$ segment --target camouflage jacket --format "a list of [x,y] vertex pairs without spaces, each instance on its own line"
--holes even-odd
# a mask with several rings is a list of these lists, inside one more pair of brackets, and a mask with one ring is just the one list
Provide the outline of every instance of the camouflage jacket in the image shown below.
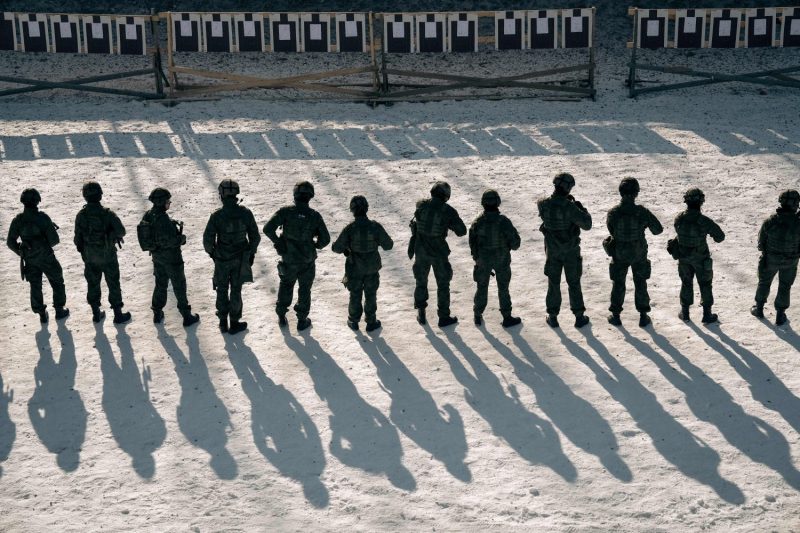
[[469,243],[471,255],[476,262],[480,263],[484,262],[492,265],[510,263],[511,259],[510,251],[520,248],[521,240],[518,232],[510,220],[499,212],[487,211],[476,218],[471,225],[469,231]]
[[645,231],[649,229],[654,236],[663,233],[663,227],[658,219],[646,207],[623,201],[608,212],[607,219],[607,227],[614,242],[614,258],[621,261],[634,262],[646,259],[648,248]]
[[[271,241],[275,243],[284,262],[292,264],[312,263],[317,257],[317,250],[322,249],[330,243],[330,235],[322,217],[318,212],[304,204],[283,207],[276,212],[263,227],[263,231]],[[282,229],[280,237],[276,234],[278,227]]]
[[378,272],[382,266],[379,248],[386,250],[391,250],[394,243],[381,224],[369,219],[365,216],[357,216],[354,221],[347,225],[333,244],[331,249],[336,253],[343,253],[347,256],[346,263],[346,271],[350,270],[347,275],[359,275],[372,274]]
[[418,201],[415,213],[410,225],[415,242],[414,251],[417,256],[436,257],[447,257],[450,253],[450,249],[446,241],[448,231],[452,231],[459,237],[466,235],[467,229],[464,223],[457,213],[457,210],[437,197]]
[[543,222],[540,228],[545,237],[545,249],[547,254],[561,255],[579,248],[580,242],[580,230],[590,230],[592,226],[592,218],[587,210],[571,196],[565,196],[554,194],[549,197],[541,200],[537,204],[539,215]]
[[121,242],[127,232],[118,216],[110,209],[104,207],[98,202],[89,202],[81,209],[76,217],[75,226],[74,244],[84,258],[99,259],[107,254],[116,255],[116,244]]
[[181,250],[181,246],[186,243],[186,238],[182,231],[182,223],[170,218],[166,211],[162,208],[154,207],[146,212],[142,220],[151,222],[153,242],[155,247],[151,252],[154,259],[165,260],[173,259],[178,260],[182,258]]
[[7,246],[17,254],[28,259],[47,256],[53,253],[52,248],[60,242],[56,226],[47,215],[36,208],[26,208],[23,212],[15,216],[10,225],[7,238]]
[[725,234],[716,223],[696,209],[687,209],[675,217],[674,225],[682,258],[689,260],[710,256],[706,237],[710,235],[715,242],[722,242],[725,238]]
[[764,221],[759,232],[758,249],[764,253],[780,255],[788,257],[800,257],[800,217],[795,213],[787,211],[778,208],[777,212]]
[[231,201],[225,201],[222,208],[215,211],[210,217],[203,235],[203,245],[206,252],[217,261],[227,261],[242,258],[244,254],[255,255],[256,251],[261,239],[255,219],[251,211],[247,208]]

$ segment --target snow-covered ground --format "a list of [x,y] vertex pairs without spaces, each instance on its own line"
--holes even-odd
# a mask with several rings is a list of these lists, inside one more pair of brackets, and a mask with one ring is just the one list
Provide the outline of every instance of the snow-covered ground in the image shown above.
[[[30,310],[15,255],[0,252],[0,531],[428,530],[525,529],[541,531],[800,530],[800,339],[795,329],[800,310],[793,306],[789,324],[779,329],[748,314],[756,283],[756,237],[761,221],[775,209],[780,190],[800,187],[800,97],[795,91],[719,86],[628,101],[624,96],[625,62],[601,57],[601,90],[598,102],[484,101],[397,105],[377,108],[341,103],[306,104],[243,98],[165,106],[87,95],[33,96],[2,102],[0,110],[0,175],[6,200],[0,206],[0,233],[5,236],[22,188],[35,186],[43,193],[42,207],[61,227],[62,244],[55,250],[65,269],[71,318],[41,327]],[[334,238],[349,220],[348,198],[362,192],[398,246],[385,254],[378,313],[385,326],[378,336],[348,330],[342,258],[325,249],[319,256],[309,332],[279,331],[275,320],[276,254],[265,241],[255,261],[255,283],[245,287],[246,334],[225,337],[216,330],[210,261],[202,250],[201,233],[217,202],[216,184],[226,177],[240,181],[243,200],[261,224],[291,197],[291,186],[300,179],[312,180],[318,193],[311,204],[322,213]],[[467,222],[478,214],[481,190],[496,187],[524,242],[513,258],[512,298],[524,326],[506,332],[500,326],[494,287],[484,329],[471,325],[473,286],[467,240],[452,237],[452,307],[463,323],[447,330],[417,325],[412,307],[413,278],[405,250],[414,203],[440,178],[453,184],[452,203]],[[575,196],[591,210],[596,227],[583,235],[584,290],[592,326],[576,331],[565,308],[560,331],[544,325],[544,252],[534,200],[550,192],[552,175],[566,169],[577,177]],[[654,210],[668,230],[651,239],[653,328],[639,329],[630,289],[621,329],[605,323],[610,283],[603,249],[605,212],[618,201],[617,183],[628,174],[641,180],[640,202]],[[83,180],[96,178],[130,232],[120,256],[124,300],[134,319],[127,326],[91,322],[81,261],[70,242]],[[706,190],[707,212],[728,233],[724,244],[712,245],[719,326],[677,320],[679,282],[676,265],[664,250],[685,189],[694,185]],[[135,225],[148,205],[147,194],[157,184],[173,191],[173,216],[186,222],[184,254],[191,302],[203,321],[185,331],[170,295],[165,326],[153,326],[149,306],[152,283],[151,261],[135,244]]]

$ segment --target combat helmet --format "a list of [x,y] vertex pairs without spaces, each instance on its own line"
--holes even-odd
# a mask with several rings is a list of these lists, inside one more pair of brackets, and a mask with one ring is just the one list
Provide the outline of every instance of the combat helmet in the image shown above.
[[82,194],[85,200],[89,202],[98,201],[102,198],[103,192],[102,188],[98,182],[94,181],[87,181],[82,188]]
[[621,196],[637,196],[640,191],[640,187],[639,183],[637,179],[632,177],[627,177],[622,179],[619,185],[619,192]]
[[367,199],[361,195],[357,195],[352,197],[349,206],[350,211],[355,215],[363,215],[367,213],[369,207]]
[[564,172],[556,175],[553,180],[553,185],[557,188],[568,193],[575,185],[575,180],[573,176],[568,173]]
[[168,203],[171,198],[171,194],[168,190],[164,188],[159,187],[153,189],[148,198],[152,202],[154,206],[160,207],[164,207]]
[[41,197],[39,192],[34,188],[27,188],[21,193],[20,200],[26,207],[34,207],[38,205],[41,201]]
[[705,200],[705,196],[702,190],[698,188],[691,188],[685,192],[684,197],[684,202],[688,204],[703,204]]
[[492,189],[487,189],[482,195],[481,200],[481,204],[484,209],[490,208],[495,208],[499,207],[501,203],[501,199],[499,194],[496,190]]
[[229,179],[225,179],[220,182],[218,189],[219,196],[221,200],[230,197],[235,198],[239,194],[240,190],[239,185],[236,181]]
[[293,196],[295,201],[306,203],[312,199],[315,195],[314,186],[309,182],[304,180],[296,183],[293,190]]
[[434,197],[439,198],[445,202],[449,201],[451,194],[451,187],[447,182],[443,181],[437,181],[432,187],[430,191],[431,196]]
[[800,193],[796,190],[786,190],[780,194],[779,198],[779,202],[782,208],[789,209],[793,211],[797,211],[800,206]]

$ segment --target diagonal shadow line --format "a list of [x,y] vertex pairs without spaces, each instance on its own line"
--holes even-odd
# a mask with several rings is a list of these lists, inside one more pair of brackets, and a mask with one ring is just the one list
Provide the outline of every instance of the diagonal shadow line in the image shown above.
[[719,353],[748,384],[753,398],[766,408],[779,413],[796,432],[800,433],[800,399],[772,370],[764,361],[724,333],[721,328],[715,328],[719,340],[709,335],[695,325],[690,323],[693,330],[709,347]]
[[95,346],[99,354],[103,379],[102,404],[113,436],[120,448],[131,457],[133,468],[140,477],[150,479],[155,475],[156,467],[153,454],[163,443],[166,437],[166,424],[150,400],[148,382],[151,378],[149,367],[143,368],[140,375],[139,368],[135,360],[130,338],[123,327],[117,327],[116,343],[120,353],[120,365],[116,362],[110,343],[104,332],[101,323],[95,325]]
[[738,505],[745,502],[745,496],[736,484],[722,477],[717,470],[721,461],[718,453],[669,414],[658,401],[655,395],[640,383],[634,374],[622,365],[618,361],[593,334],[590,325],[580,329],[589,346],[610,370],[604,368],[584,349],[566,336],[560,328],[555,329],[566,349],[579,361],[587,366],[595,375],[598,382],[606,389],[613,399],[625,407],[639,428],[649,436],[653,445],[660,454],[686,476],[710,487],[725,501]]
[[448,472],[458,480],[469,483],[472,479],[472,475],[465,459],[468,449],[463,420],[458,411],[450,403],[439,407],[432,396],[381,337],[368,337],[357,332],[357,339],[365,353],[376,367],[381,386],[391,398],[390,419],[395,426],[419,446],[445,465]]
[[179,427],[189,443],[207,452],[210,456],[210,466],[219,478],[228,480],[237,478],[238,467],[235,460],[227,449],[228,431],[233,429],[228,410],[217,394],[209,375],[208,369],[202,355],[194,328],[188,329],[186,343],[188,348],[189,358],[183,353],[171,335],[159,323],[158,328],[158,338],[174,365],[181,389],[181,396],[177,411],[177,419]]
[[36,433],[49,452],[56,454],[56,460],[59,467],[66,472],[72,472],[78,468],[80,461],[80,453],[85,438],[88,415],[80,394],[75,388],[75,380],[77,365],[74,342],[71,333],[63,323],[58,323],[58,334],[61,345],[61,351],[58,363],[55,362],[50,346],[50,334],[45,325],[36,335],[36,342],[41,356],[34,371],[36,387],[33,395],[28,402],[29,417]]
[[512,364],[518,378],[525,383],[535,393],[537,405],[573,444],[586,452],[597,456],[603,466],[614,476],[624,482],[632,481],[633,476],[628,466],[618,454],[619,446],[611,426],[590,403],[576,394],[572,390],[537,354],[518,331],[511,331],[511,338],[519,351],[527,361],[527,364],[507,346],[485,329],[481,328],[483,335],[496,351]]
[[302,334],[303,344],[282,328],[285,344],[292,350],[308,369],[318,396],[327,403],[331,413],[329,421],[332,434],[329,449],[331,453],[346,465],[374,474],[385,475],[394,486],[406,491],[416,491],[416,481],[411,473],[403,464],[403,451],[397,429],[383,413],[363,399],[353,383],[342,369],[308,332]]
[[663,357],[646,343],[632,337],[625,329],[621,327],[625,340],[656,365],[664,377],[677,389],[684,393],[687,404],[694,415],[700,420],[714,424],[729,443],[737,448],[755,462],[761,463],[779,473],[789,485],[796,489],[800,488],[800,472],[793,466],[788,442],[780,432],[763,420],[746,412],[742,406],[735,402],[727,390],[705,374],[701,369],[693,364],[663,336],[648,328],[648,331],[656,345],[676,362],[680,368],[680,373]]
[[488,422],[494,435],[506,442],[518,455],[531,464],[546,466],[570,483],[577,479],[577,469],[562,450],[559,437],[551,423],[525,408],[514,385],[509,383],[505,388],[500,380],[464,342],[458,334],[453,331],[444,332],[449,341],[465,358],[474,372],[474,377],[445,342],[435,335],[429,325],[425,325],[426,336],[434,349],[445,359],[459,383],[465,388],[464,395],[466,400],[475,411]]
[[0,479],[2,478],[3,472],[2,463],[6,461],[9,457],[16,438],[16,425],[10,417],[9,406],[13,401],[14,393],[13,389],[4,387],[2,375],[0,373]]
[[244,343],[243,339],[225,335],[225,347],[232,365],[251,404],[251,429],[255,445],[259,451],[283,476],[291,478],[301,484],[305,498],[315,509],[328,507],[330,499],[328,491],[320,478],[325,468],[326,462],[318,429],[303,407],[290,391],[269,379],[252,350]]

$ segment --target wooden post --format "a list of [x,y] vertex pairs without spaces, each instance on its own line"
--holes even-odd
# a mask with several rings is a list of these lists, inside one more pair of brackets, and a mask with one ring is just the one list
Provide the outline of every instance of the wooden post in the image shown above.
[[633,99],[636,95],[636,90],[635,86],[636,82],[636,58],[637,54],[638,32],[639,11],[638,8],[633,8],[634,25],[633,38],[633,45],[631,53],[631,57],[629,67],[629,76],[628,80],[629,84],[629,97]]
[[374,20],[373,13],[371,10],[368,15],[370,42],[370,49],[373,72],[373,90],[378,92],[379,86],[379,78],[375,47],[374,28]]
[[596,100],[595,77],[595,70],[596,66],[595,55],[595,30],[596,8],[592,6],[592,24],[591,28],[592,42],[590,43],[589,58],[589,86],[591,90],[591,97],[594,102]]
[[161,68],[160,36],[158,26],[158,18],[156,17],[155,10],[151,8],[149,17],[151,29],[155,45],[152,59],[153,61],[153,71],[155,79],[156,93],[159,97],[163,97],[164,93],[163,88]]
[[167,28],[167,32],[168,40],[167,44],[168,62],[168,70],[170,81],[170,96],[173,96],[178,86],[177,76],[174,70],[174,60],[173,51],[174,33],[172,17],[172,12],[166,12]]

